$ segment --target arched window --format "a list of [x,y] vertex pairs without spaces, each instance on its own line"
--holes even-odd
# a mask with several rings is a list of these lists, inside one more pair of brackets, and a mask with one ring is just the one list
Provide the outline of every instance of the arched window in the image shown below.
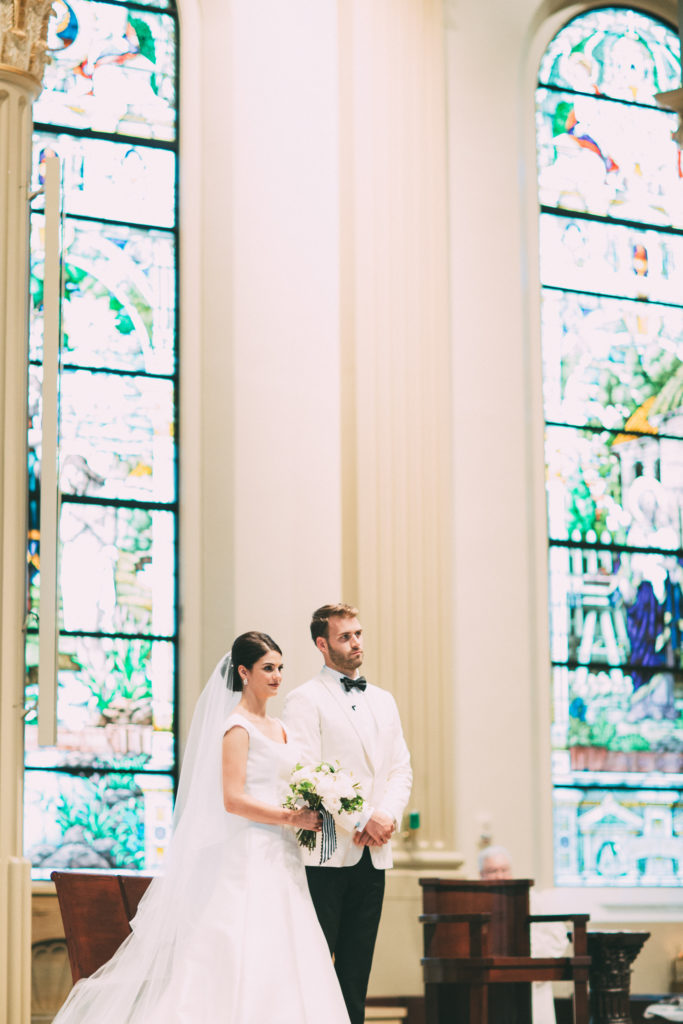
[[[145,869],[162,860],[172,811],[175,769],[174,713],[176,649],[176,342],[177,22],[173,0],[123,3],[91,0],[56,0],[49,41],[52,56],[34,112],[34,189],[40,189],[45,155],[60,156],[64,186],[62,346],[60,377],[60,625],[56,748],[38,747],[34,715],[27,715],[25,739],[25,849],[39,878],[58,867]],[[26,664],[28,703],[35,694],[37,654],[35,615],[40,610],[40,506],[43,248],[44,218],[39,198],[33,204],[31,231],[31,317],[29,355],[29,524]]]
[[617,6],[579,14],[554,37],[541,62],[537,97],[537,141],[540,205],[540,251],[553,695],[553,764],[555,875],[558,885],[678,885],[683,883],[683,322],[683,170],[681,152],[672,138],[678,118],[657,105],[656,93],[681,87],[680,40],[671,28],[647,14]]

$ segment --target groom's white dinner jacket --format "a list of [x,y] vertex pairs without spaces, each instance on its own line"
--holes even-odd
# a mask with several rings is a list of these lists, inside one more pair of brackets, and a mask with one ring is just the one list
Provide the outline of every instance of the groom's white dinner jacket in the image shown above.
[[[369,684],[364,692],[347,694],[340,680],[340,674],[324,666],[317,676],[290,692],[286,700],[283,715],[290,740],[300,751],[304,762],[338,761],[343,769],[351,772],[355,781],[359,783],[367,808],[387,813],[399,826],[413,785],[410,755],[403,736],[397,705],[390,692]],[[337,851],[323,866],[336,867],[352,866],[361,858],[364,847],[353,842],[352,833],[337,827]],[[378,847],[369,847],[375,868],[390,868],[392,864],[391,843]],[[318,864],[319,852],[318,848],[309,855],[304,851],[306,862],[311,865]],[[361,817],[362,824],[369,817],[367,813]]]

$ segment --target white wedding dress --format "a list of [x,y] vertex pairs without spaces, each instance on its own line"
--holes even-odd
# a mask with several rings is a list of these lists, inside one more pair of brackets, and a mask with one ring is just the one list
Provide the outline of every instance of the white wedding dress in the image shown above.
[[[187,941],[185,962],[172,982],[153,1024],[296,1024],[348,1024],[349,1020],[330,955],[310,897],[303,863],[293,828],[255,823],[244,819],[244,828],[227,844],[222,874],[216,880],[215,888]],[[239,724],[250,734],[245,793],[266,803],[281,806],[286,795],[289,774],[298,760],[290,744],[272,741],[241,714],[234,713],[227,719],[225,731]]]
[[[209,723],[204,732],[199,729],[199,748],[210,735],[207,757],[197,756],[197,771],[189,773],[189,790],[200,797],[189,804],[174,836],[175,851],[166,874],[153,883],[132,922],[133,933],[108,964],[76,985],[53,1024],[345,1024],[350,1023],[328,949],[310,897],[303,863],[293,828],[256,823],[228,813],[218,806],[220,735],[239,724],[249,733],[245,793],[274,806],[281,806],[287,791],[288,778],[298,758],[292,744],[274,742],[238,712],[211,719],[224,702],[224,686],[215,686],[198,717]],[[203,792],[209,792],[208,806],[204,806]]]

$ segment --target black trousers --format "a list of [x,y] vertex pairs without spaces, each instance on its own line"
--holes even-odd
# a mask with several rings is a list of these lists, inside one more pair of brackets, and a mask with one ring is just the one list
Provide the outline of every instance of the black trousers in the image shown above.
[[352,1024],[363,1024],[365,1015],[365,1001],[374,949],[381,913],[385,884],[385,871],[373,867],[369,849],[365,846],[360,862],[350,867],[306,867],[308,884],[319,921],[331,952],[335,960],[335,968],[349,1016]]

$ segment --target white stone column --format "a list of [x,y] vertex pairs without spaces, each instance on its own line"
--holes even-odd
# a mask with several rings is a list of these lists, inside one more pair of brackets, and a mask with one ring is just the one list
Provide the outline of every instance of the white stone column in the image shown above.
[[420,812],[420,829],[399,850],[399,863],[415,866],[457,867],[461,859],[454,851],[452,595],[451,390],[448,289],[445,76],[442,0],[346,0],[339,4],[340,87],[342,434],[343,599],[358,604],[367,637],[365,666],[368,676],[396,695],[416,771],[411,806]]
[[22,856],[23,808],[23,709],[24,670],[23,629],[26,597],[27,485],[26,431],[27,425],[28,199],[31,159],[32,103],[40,90],[45,57],[45,42],[51,0],[0,0],[0,1024],[27,1024],[30,1020],[31,912],[30,863]]

